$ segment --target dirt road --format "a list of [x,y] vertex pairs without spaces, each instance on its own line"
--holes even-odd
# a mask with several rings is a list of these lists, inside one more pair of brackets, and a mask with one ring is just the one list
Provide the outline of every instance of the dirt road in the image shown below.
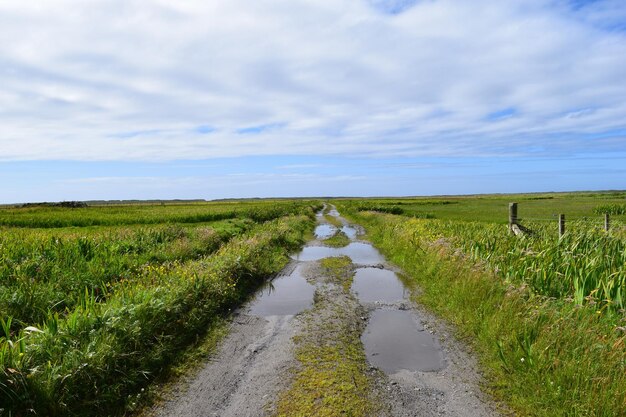
[[[234,313],[229,333],[216,353],[197,374],[180,384],[168,400],[152,411],[155,416],[217,416],[221,417],[291,415],[297,412],[301,415],[315,415],[324,402],[323,398],[306,399],[307,395],[325,396],[333,380],[340,387],[332,392],[333,398],[326,415],[340,415],[352,406],[369,416],[498,416],[495,406],[479,389],[480,378],[473,360],[464,347],[452,338],[446,325],[411,302],[408,293],[397,276],[398,270],[387,263],[382,255],[367,242],[360,240],[361,228],[342,219],[332,206],[326,216],[319,214],[315,240],[308,243],[287,268],[250,303]],[[340,372],[330,369],[328,374],[318,375],[328,358],[314,358],[312,370],[307,368],[312,348],[327,352],[329,348],[342,352],[330,368],[345,369]],[[329,257],[346,260],[337,268],[325,261]],[[318,377],[324,382],[318,392],[309,380]],[[344,239],[347,245],[339,247],[337,237]],[[350,373],[350,383],[340,381]]]

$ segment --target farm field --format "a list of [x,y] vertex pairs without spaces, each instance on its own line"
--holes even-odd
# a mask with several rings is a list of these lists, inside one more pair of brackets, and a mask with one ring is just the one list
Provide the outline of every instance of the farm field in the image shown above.
[[[626,233],[623,211],[626,202],[624,193],[573,193],[557,194],[430,198],[418,199],[360,199],[339,201],[336,206],[368,229],[368,237],[394,262],[404,269],[422,290],[419,301],[458,326],[463,335],[471,339],[491,380],[491,390],[523,415],[587,415],[600,416],[623,415],[626,408]],[[508,202],[518,202],[520,222],[532,231],[532,235],[521,237],[512,235],[508,230]],[[559,238],[556,215],[566,213],[566,234]],[[611,212],[611,227],[608,233],[603,228],[603,212]]]
[[[194,406],[198,412],[218,405],[202,400],[209,382],[231,393],[217,402],[224,415],[238,416],[237,401],[257,409],[252,415],[264,415],[268,395],[278,397],[274,415],[339,415],[347,409],[352,415],[411,415],[418,406],[427,415],[439,415],[444,410],[482,409],[481,415],[500,416],[471,392],[481,389],[457,380],[478,380],[456,339],[470,346],[485,376],[482,388],[502,406],[502,415],[557,416],[620,416],[626,408],[626,213],[626,193],[611,192],[328,200],[340,213],[316,200],[288,200],[106,206],[82,208],[34,207],[0,209],[0,359],[0,416],[131,415],[143,409],[143,392],[205,339],[216,347],[232,311],[243,306],[242,322],[235,321],[221,352],[210,360],[194,397],[184,396],[153,415],[186,415]],[[362,337],[381,304],[355,298],[355,272],[365,268],[377,273],[398,271],[416,306],[425,306],[429,314],[401,301],[382,305],[399,316],[408,309],[423,322],[431,323],[436,335],[448,339],[442,319],[453,325],[454,340],[445,342],[446,354],[455,358],[444,368],[437,391],[444,401],[430,399],[435,385],[415,391],[421,380],[384,374],[371,368]],[[286,273],[309,281],[311,305],[299,314],[264,319],[251,314],[247,303],[265,281],[289,265]],[[518,202],[520,223],[533,232],[529,236],[513,236],[508,229],[508,202]],[[566,234],[559,238],[556,216],[566,214]],[[311,240],[314,224],[331,233]],[[610,232],[604,231],[604,212],[610,212]],[[309,258],[295,254],[309,240],[301,254],[319,254]],[[281,294],[279,281],[268,294]],[[259,352],[248,358],[244,351]]]
[[626,220],[626,192],[614,191],[609,192],[542,193],[499,195],[501,194],[466,196],[416,197],[396,198],[381,198],[350,200],[352,206],[362,210],[371,207],[383,212],[390,212],[418,218],[435,218],[441,220],[449,220],[508,224],[508,202],[519,202],[519,217],[523,224],[527,222],[556,223],[558,214],[565,214],[567,219],[585,221],[602,226],[604,212],[609,212],[617,222],[623,225]]
[[223,314],[246,298],[263,280],[284,267],[289,252],[301,244],[312,223],[315,201],[250,201],[244,202],[147,205],[77,208],[37,207],[0,209],[0,331],[0,415],[105,415],[118,413],[129,406],[129,400],[175,360],[181,350],[198,340]]

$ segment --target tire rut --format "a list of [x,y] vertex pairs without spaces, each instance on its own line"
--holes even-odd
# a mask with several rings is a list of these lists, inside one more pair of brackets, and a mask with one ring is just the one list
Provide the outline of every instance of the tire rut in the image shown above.
[[[311,315],[311,309],[303,314],[261,317],[251,315],[249,305],[243,307],[233,314],[229,334],[222,342],[217,352],[198,373],[184,381],[174,391],[173,396],[149,415],[160,416],[181,416],[260,417],[274,414],[280,394],[288,390],[300,365],[294,357],[295,350],[294,335],[307,338],[307,325],[300,319]],[[372,398],[380,399],[381,407],[374,415],[400,417],[425,416],[494,417],[500,415],[494,402],[481,392],[479,385],[481,380],[475,361],[464,345],[454,339],[450,327],[408,299],[395,302],[356,303],[354,314],[358,311],[364,328],[373,312],[380,309],[409,310],[417,323],[436,338],[440,344],[446,365],[441,369],[430,372],[400,370],[388,375],[368,363],[364,364],[367,376],[372,382]],[[290,276],[298,267],[311,285],[316,285],[318,296],[324,279],[320,274],[318,259],[305,261],[292,261],[278,276]],[[334,206],[330,206],[330,214],[352,231],[357,231],[350,238],[353,243],[371,245],[357,237],[364,232],[360,226],[351,224],[337,213]],[[352,268],[378,268],[400,273],[396,267],[387,263],[382,257],[369,263],[352,260]],[[306,246],[324,246],[324,239],[315,239]],[[318,224],[328,224],[322,215],[317,215]],[[338,255],[346,255],[338,249]]]

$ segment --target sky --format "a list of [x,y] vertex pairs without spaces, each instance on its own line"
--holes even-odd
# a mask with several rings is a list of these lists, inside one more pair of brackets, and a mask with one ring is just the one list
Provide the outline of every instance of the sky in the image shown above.
[[108,199],[209,199],[255,197],[428,195],[626,189],[626,1],[622,0],[176,0],[37,0],[26,2],[0,1],[0,203]]

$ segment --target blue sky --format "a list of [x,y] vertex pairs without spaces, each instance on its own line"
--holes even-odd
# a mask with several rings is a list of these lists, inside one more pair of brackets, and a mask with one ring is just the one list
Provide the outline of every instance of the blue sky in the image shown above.
[[626,189],[626,3],[622,0],[511,0],[500,2],[481,0],[272,0],[242,1],[99,1],[53,0],[45,2],[0,2],[0,190],[0,203],[92,199],[212,198],[364,195],[418,195],[614,189]]

